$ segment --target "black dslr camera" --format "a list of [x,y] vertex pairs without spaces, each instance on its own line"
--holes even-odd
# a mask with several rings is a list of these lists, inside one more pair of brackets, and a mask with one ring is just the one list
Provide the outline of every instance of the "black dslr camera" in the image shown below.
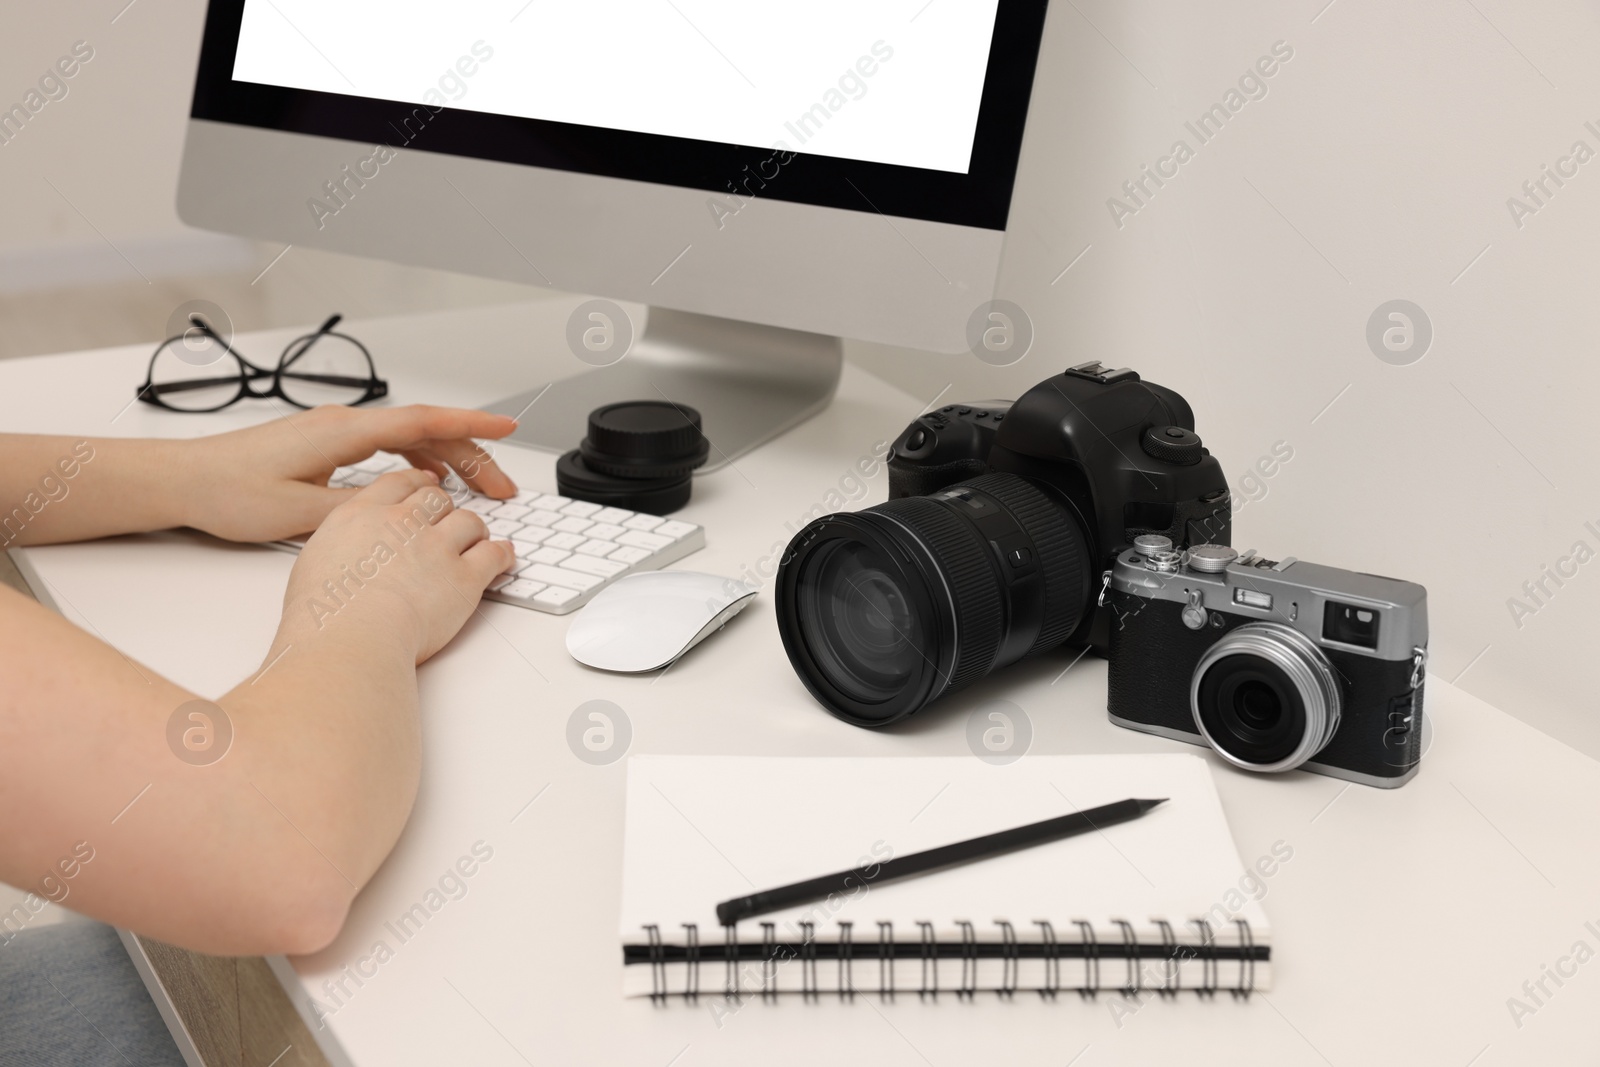
[[1163,535],[1175,544],[1229,542],[1231,510],[1224,473],[1194,431],[1193,412],[1182,396],[1128,371],[1086,362],[1039,384],[1014,403],[953,404],[919,418],[895,442],[888,459],[890,501],[863,511],[825,516],[804,527],[789,544],[777,577],[777,612],[781,637],[792,664],[811,693],[836,716],[861,726],[881,726],[905,718],[940,696],[1025,657],[1070,642],[1108,648],[1107,612],[1096,609],[1102,572],[1140,535]]
[[1112,722],[1137,730],[1211,746],[1226,760],[1249,771],[1276,772],[1300,768],[1378,787],[1398,787],[1415,775],[1421,757],[1422,695],[1428,638],[1425,588],[1418,584],[1284,558],[1278,562],[1218,545],[1194,545],[1184,554],[1160,538],[1143,538],[1119,556],[1107,576],[1106,600],[1115,617],[1111,627],[1108,710]]

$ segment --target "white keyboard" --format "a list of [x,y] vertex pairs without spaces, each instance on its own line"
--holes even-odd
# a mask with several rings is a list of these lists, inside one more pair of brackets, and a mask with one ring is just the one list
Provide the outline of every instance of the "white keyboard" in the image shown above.
[[[705,547],[704,529],[698,525],[533,491],[520,492],[505,502],[472,493],[453,474],[443,485],[459,508],[482,515],[493,538],[512,541],[518,558],[511,571],[496,577],[485,598],[558,615],[576,611],[615,578],[637,571],[657,569]],[[337,469],[328,482],[334,488],[364,487],[384,473],[407,466],[401,458],[380,453],[356,465]],[[276,547],[298,552],[304,540],[275,542]]]

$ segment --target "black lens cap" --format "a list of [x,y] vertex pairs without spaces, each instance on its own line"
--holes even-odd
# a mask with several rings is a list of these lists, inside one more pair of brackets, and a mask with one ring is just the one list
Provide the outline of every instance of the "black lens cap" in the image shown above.
[[579,450],[572,450],[560,457],[556,464],[556,485],[561,495],[598,504],[663,516],[682,507],[690,500],[692,478],[687,472],[674,476],[650,479],[624,478],[592,470]]
[[710,445],[702,431],[701,415],[692,407],[663,400],[617,402],[595,409],[588,418],[588,435],[579,446],[587,470],[620,478],[645,479],[682,478],[706,462]]

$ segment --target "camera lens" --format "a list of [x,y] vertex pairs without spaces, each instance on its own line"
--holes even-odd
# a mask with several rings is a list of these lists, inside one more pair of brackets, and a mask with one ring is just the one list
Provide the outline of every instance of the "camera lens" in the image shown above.
[[914,677],[924,635],[909,594],[892,573],[897,569],[887,557],[867,544],[837,539],[822,545],[815,566],[798,584],[799,617],[802,636],[828,674],[852,700],[870,703],[890,699]]
[[1299,767],[1324,747],[1339,727],[1341,696],[1331,667],[1318,647],[1297,630],[1277,624],[1253,623],[1238,627],[1206,651],[1196,665],[1191,684],[1191,706],[1198,729],[1220,755],[1242,768],[1275,773]]
[[905,718],[944,694],[1030,654],[1059,645],[1073,633],[1089,608],[1092,585],[1085,538],[1074,512],[1043,489],[1017,476],[990,474],[927,495],[899,499],[859,512],[826,516],[808,525],[791,541],[777,579],[777,614],[785,649],[808,690],[835,715],[857,725],[880,726]]

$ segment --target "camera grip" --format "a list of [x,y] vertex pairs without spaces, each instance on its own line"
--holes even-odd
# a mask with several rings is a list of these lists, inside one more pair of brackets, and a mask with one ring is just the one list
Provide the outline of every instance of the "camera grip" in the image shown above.
[[1181,731],[1199,737],[1190,703],[1189,692],[1193,670],[1203,653],[1240,620],[1213,612],[1225,621],[1222,627],[1207,626],[1199,631],[1190,630],[1182,621],[1183,604],[1145,597],[1111,588],[1107,595],[1109,635],[1108,712],[1118,718],[1143,725]]

